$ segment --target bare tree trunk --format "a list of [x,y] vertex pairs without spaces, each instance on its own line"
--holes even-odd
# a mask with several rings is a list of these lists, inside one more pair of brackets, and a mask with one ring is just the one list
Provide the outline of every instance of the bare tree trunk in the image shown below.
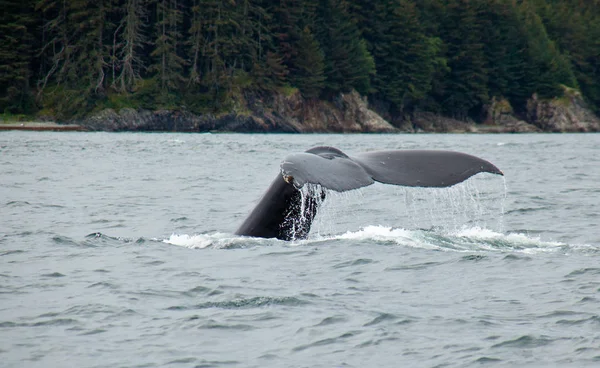
[[106,64],[104,57],[104,50],[103,39],[104,29],[105,13],[104,0],[99,0],[99,10],[98,23],[97,27],[99,27],[98,34],[97,44],[98,60],[97,59],[98,76],[95,88],[94,89],[95,92],[102,91],[104,90],[104,83],[105,75],[104,68]]

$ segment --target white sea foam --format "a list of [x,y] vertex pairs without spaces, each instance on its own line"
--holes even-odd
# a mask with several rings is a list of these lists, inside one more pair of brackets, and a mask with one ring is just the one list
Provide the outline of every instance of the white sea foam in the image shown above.
[[558,247],[565,246],[565,243],[550,241],[544,241],[539,237],[521,233],[513,233],[503,234],[489,229],[477,227],[473,227],[469,228],[466,228],[456,231],[450,234],[459,237],[463,237],[482,240],[503,240],[516,245],[527,246],[554,247]]
[[355,240],[372,240],[380,242],[393,242],[393,243],[423,248],[437,248],[437,246],[432,246],[422,241],[418,231],[402,229],[400,228],[394,228],[378,225],[370,225],[372,226],[367,226],[360,230],[355,232],[349,231],[343,234],[334,237],[334,239]]
[[378,242],[390,242],[400,245],[418,248],[465,252],[480,251],[513,251],[526,253],[554,252],[569,246],[561,242],[543,240],[539,237],[520,233],[510,233],[506,234],[482,227],[465,227],[459,230],[449,231],[410,230],[383,226],[367,226],[360,230],[354,231],[331,237],[330,239],[336,239],[366,241],[371,240]]
[[192,235],[182,234],[172,234],[168,239],[164,239],[163,242],[166,243],[193,249],[216,248],[222,248],[241,247],[248,244],[249,240],[254,243],[258,244],[262,240],[264,243],[264,239],[242,237],[231,234],[221,233],[214,233],[212,234],[196,234]]
[[273,245],[298,246],[315,245],[319,243],[339,240],[343,241],[366,242],[388,244],[414,248],[461,252],[515,252],[531,254],[579,249],[586,251],[596,247],[584,245],[576,245],[572,246],[561,242],[543,240],[539,237],[521,233],[512,233],[504,234],[486,228],[476,227],[466,227],[462,229],[448,232],[441,230],[413,230],[376,225],[371,225],[356,231],[350,231],[336,235],[312,235],[308,239],[289,242],[272,239],[252,238],[223,233],[203,234],[173,234],[162,242],[192,249],[202,249],[206,248],[219,249],[251,247]]

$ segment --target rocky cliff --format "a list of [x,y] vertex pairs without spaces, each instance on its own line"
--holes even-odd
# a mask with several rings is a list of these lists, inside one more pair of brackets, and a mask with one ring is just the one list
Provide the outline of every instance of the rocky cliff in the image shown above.
[[106,109],[76,123],[90,130],[111,131],[169,131],[192,132],[222,131],[231,132],[267,132],[290,133],[327,132],[342,133],[359,132],[382,133],[397,132],[396,128],[368,108],[367,103],[356,91],[345,94],[341,94],[332,101],[314,100],[306,100],[297,92],[290,95],[279,94],[267,96],[251,95],[244,96],[244,112],[219,115],[208,114],[198,115],[185,111],[163,110],[151,111],[126,108],[120,110]]
[[426,112],[419,112],[394,118],[382,113],[391,123],[369,108],[367,101],[356,92],[340,94],[330,101],[304,99],[299,93],[266,95],[250,94],[244,95],[237,105],[242,107],[238,111],[220,115],[206,114],[198,115],[186,111],[168,110],[149,111],[126,108],[120,110],[106,109],[76,122],[87,130],[116,131],[238,132],[315,133],[384,133],[407,132],[499,133],[550,132],[600,132],[600,119],[589,110],[580,94],[573,90],[565,90],[564,97],[548,100],[540,99],[535,95],[528,101],[526,117],[519,118],[507,100],[494,98],[484,109],[483,123],[477,124],[472,121],[462,121]]
[[527,119],[543,131],[552,132],[596,132],[600,131],[600,119],[590,110],[579,92],[575,90],[565,88],[564,94],[562,97],[549,100],[541,100],[535,95],[528,101],[527,108]]

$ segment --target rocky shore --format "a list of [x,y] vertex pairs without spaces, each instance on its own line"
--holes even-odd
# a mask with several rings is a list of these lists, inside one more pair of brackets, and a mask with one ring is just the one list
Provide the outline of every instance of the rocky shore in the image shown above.
[[53,122],[19,122],[1,123],[0,121],[0,131],[13,130],[41,131],[84,131],[88,129],[76,124],[60,124]]
[[205,114],[199,115],[183,110],[149,110],[125,108],[119,110],[107,109],[95,113],[84,119],[59,123],[26,123],[0,124],[0,130],[16,129],[25,130],[77,130],[118,132],[123,131],[200,132],[288,133],[519,133],[546,132],[600,132],[600,119],[588,108],[580,94],[574,90],[566,89],[563,97],[548,100],[540,99],[535,95],[528,101],[525,113],[516,114],[508,101],[504,99],[494,99],[484,108],[482,122],[462,121],[427,112],[417,112],[397,118],[388,115],[384,109],[371,108],[365,98],[354,92],[339,95],[331,101],[315,100],[306,100],[298,92],[288,95],[280,94],[264,96],[247,95],[235,105],[242,107],[237,111],[222,115]]

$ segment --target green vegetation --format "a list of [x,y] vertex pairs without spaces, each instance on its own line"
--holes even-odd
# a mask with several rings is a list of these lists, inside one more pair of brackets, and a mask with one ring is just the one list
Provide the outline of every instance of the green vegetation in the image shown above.
[[190,111],[221,113],[241,108],[247,92],[262,94],[299,92],[307,99],[329,99],[339,93],[354,89],[382,106],[388,106],[391,114],[397,116],[417,110],[438,112],[460,118],[477,118],[485,104],[504,98],[518,111],[525,108],[527,100],[535,93],[544,98],[560,97],[566,87],[578,90],[596,110],[600,107],[600,0],[226,0],[0,0],[0,113],[9,116],[40,113],[62,119],[80,117],[103,108],[186,109]]

